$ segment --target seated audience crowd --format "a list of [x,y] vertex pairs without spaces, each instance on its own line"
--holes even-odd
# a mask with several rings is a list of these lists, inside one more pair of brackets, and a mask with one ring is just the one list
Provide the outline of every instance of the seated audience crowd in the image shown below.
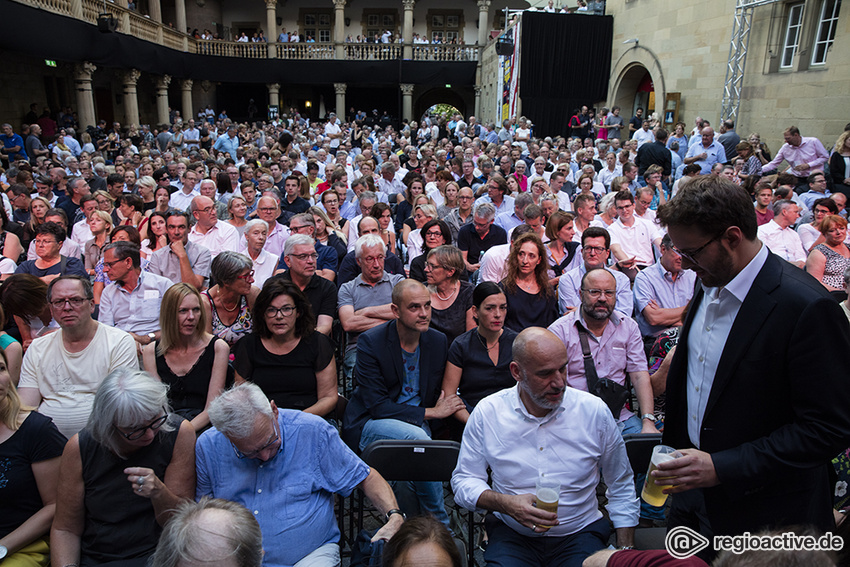
[[[596,120],[585,106],[572,117],[568,136],[537,138],[525,117],[495,125],[456,114],[409,123],[364,125],[360,116],[310,124],[295,113],[270,123],[240,124],[200,112],[200,132],[192,120],[140,131],[100,123],[79,140],[71,127],[41,144],[38,128],[25,127],[23,139],[35,155],[13,155],[0,176],[0,562],[11,567],[89,567],[107,563],[131,567],[188,565],[231,558],[247,566],[335,566],[341,561],[334,495],[361,489],[385,520],[372,541],[387,540],[383,565],[461,565],[441,482],[389,483],[358,456],[375,440],[460,440],[461,453],[451,484],[456,504],[486,514],[485,561],[493,565],[577,565],[610,543],[631,550],[636,526],[665,520],[665,511],[642,502],[623,436],[662,433],[668,412],[705,413],[716,401],[713,395],[683,409],[666,399],[668,373],[690,322],[726,308],[727,328],[740,323],[722,293],[736,294],[738,277],[711,297],[728,262],[713,246],[737,227],[723,227],[686,249],[673,210],[700,187],[711,185],[735,192],[753,229],[743,236],[789,264],[785,276],[839,302],[850,322],[850,248],[846,204],[850,189],[850,128],[839,135],[832,152],[790,125],[774,158],[756,133],[742,140],[727,119],[718,137],[703,118],[670,129],[639,113],[625,125],[617,107]],[[812,431],[805,440],[831,456],[846,491],[850,457]],[[555,510],[535,506],[535,482],[544,478],[561,485]],[[688,377],[698,348],[714,349],[708,324],[690,330]],[[709,495],[690,510],[713,510]],[[820,466],[802,458],[788,466]],[[755,444],[748,451],[769,452],[772,448]]]

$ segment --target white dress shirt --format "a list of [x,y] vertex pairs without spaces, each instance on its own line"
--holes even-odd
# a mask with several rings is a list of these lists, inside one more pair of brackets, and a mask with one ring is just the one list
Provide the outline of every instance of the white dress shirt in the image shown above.
[[182,188],[172,194],[168,205],[175,209],[188,212],[191,202],[195,197],[200,196],[200,192],[196,188],[186,195]]
[[170,279],[150,272],[141,271],[136,287],[131,291],[126,290],[119,282],[113,282],[106,286],[102,294],[98,319],[101,323],[118,328],[127,332],[143,335],[160,330],[160,308],[163,295],[174,284]]
[[806,253],[799,235],[790,227],[782,228],[773,218],[771,221],[758,227],[758,237],[773,253],[790,262],[806,261]]
[[567,387],[561,406],[542,418],[531,416],[520,399],[518,386],[485,397],[474,409],[465,428],[457,466],[453,473],[452,482],[456,502],[465,508],[475,510],[482,492],[490,489],[487,468],[492,468],[492,491],[510,495],[534,493],[538,475],[556,479],[561,485],[558,510],[558,525],[540,535],[519,524],[510,516],[496,512],[498,518],[521,535],[532,537],[562,537],[575,533],[602,517],[596,497],[596,488],[602,474],[607,484],[608,512],[615,528],[636,526],[638,522],[639,506],[632,473],[622,437],[610,411],[601,399],[591,394]]
[[193,226],[188,236],[189,241],[203,246],[209,249],[213,259],[224,250],[236,251],[239,243],[239,233],[235,227],[228,223],[219,220],[205,233],[201,233],[198,229],[198,223]]
[[661,239],[663,235],[658,226],[635,215],[633,225],[629,228],[618,218],[606,229],[610,232],[611,244],[618,244],[628,258],[635,256],[637,265],[648,266],[655,262],[653,243],[656,239]]
[[707,403],[720,359],[730,331],[742,304],[748,293],[755,279],[768,257],[768,247],[763,245],[751,262],[725,286],[718,288],[703,288],[705,294],[697,307],[688,336],[687,392],[688,432],[690,440],[696,448],[700,449],[700,433]]

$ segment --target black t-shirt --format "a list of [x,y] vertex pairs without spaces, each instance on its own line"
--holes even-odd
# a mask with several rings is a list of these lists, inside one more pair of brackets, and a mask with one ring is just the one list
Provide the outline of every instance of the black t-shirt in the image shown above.
[[[318,275],[314,274],[303,292],[310,303],[313,310],[314,317],[318,318],[319,315],[327,315],[333,318],[335,315],[338,291],[335,284],[329,280]],[[290,271],[287,270],[281,274],[274,276],[287,281],[292,281]]]
[[36,412],[30,412],[18,430],[8,439],[0,444],[0,537],[4,537],[16,529],[34,514],[42,508],[43,504],[32,469],[33,464],[61,456],[67,439],[60,433],[50,418]]
[[630,132],[629,133],[629,139],[633,138],[634,135],[636,131],[642,127],[643,122],[644,118],[635,116],[629,122],[629,124],[634,126],[635,132]]
[[473,223],[462,226],[458,233],[458,248],[462,251],[467,251],[467,261],[471,264],[476,264],[479,262],[481,253],[486,251],[493,246],[507,243],[507,233],[503,228],[497,225],[492,224],[486,236],[482,239],[477,232]]

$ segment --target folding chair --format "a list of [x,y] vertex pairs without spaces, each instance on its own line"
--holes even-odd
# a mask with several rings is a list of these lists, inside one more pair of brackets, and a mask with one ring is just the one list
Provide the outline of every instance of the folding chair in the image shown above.
[[[388,481],[426,481],[449,482],[456,466],[460,448],[460,443],[454,441],[436,440],[413,441],[409,440],[381,440],[369,444],[360,456],[368,465],[376,470]],[[468,535],[466,544],[468,555],[468,565],[474,565],[474,531],[473,512],[468,512]],[[362,527],[363,496],[361,492],[359,499],[358,526]]]
[[[630,464],[635,474],[645,473],[648,469],[654,446],[661,444],[662,433],[655,434],[630,434],[623,436]],[[635,547],[642,550],[665,549],[666,528],[658,527],[643,528],[638,526],[635,531]]]

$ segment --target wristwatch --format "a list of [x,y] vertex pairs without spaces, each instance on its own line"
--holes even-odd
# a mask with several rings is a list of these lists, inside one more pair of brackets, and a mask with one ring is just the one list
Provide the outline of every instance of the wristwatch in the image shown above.
[[401,516],[403,520],[406,520],[406,515],[399,509],[391,509],[386,513],[385,517],[385,521],[388,522],[393,514],[397,514]]
[[152,332],[150,333],[149,332],[147,336],[148,336],[151,342],[152,342],[155,340],[156,336],[156,334]]
[[654,414],[650,413],[646,413],[645,415],[644,413],[641,417],[642,420],[647,419],[652,421],[655,422],[655,418]]
[[0,545],[0,561],[1,561],[7,556],[8,552],[8,550],[6,546]]

